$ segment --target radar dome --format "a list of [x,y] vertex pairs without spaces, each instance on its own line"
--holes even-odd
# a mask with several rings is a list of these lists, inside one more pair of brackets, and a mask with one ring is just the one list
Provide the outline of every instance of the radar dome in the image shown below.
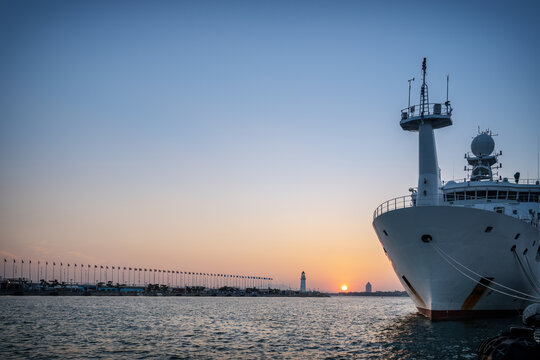
[[494,139],[489,135],[484,133],[480,134],[474,138],[471,144],[471,149],[472,153],[476,156],[485,156],[489,155],[493,152],[495,144]]

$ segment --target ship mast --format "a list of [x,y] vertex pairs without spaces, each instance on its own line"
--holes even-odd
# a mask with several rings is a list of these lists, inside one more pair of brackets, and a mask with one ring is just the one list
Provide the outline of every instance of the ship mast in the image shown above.
[[428,88],[426,81],[426,58],[424,58],[422,65],[422,84],[420,94],[420,104],[411,106],[402,110],[400,126],[407,131],[418,131],[419,135],[419,165],[418,194],[416,200],[416,205],[421,206],[435,206],[442,202],[442,196],[434,132],[433,130],[452,125],[451,114],[452,110],[447,99],[446,109],[442,108],[442,103],[429,103]]
[[426,109],[429,115],[429,104],[428,87],[426,83],[426,58],[423,59],[422,68],[422,82],[420,96],[421,116],[422,116],[426,115],[425,114]]

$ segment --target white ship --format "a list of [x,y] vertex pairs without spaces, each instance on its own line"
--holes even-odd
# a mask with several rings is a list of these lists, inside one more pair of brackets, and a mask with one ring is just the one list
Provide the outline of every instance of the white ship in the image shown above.
[[497,159],[503,152],[494,152],[494,141],[490,131],[481,132],[473,140],[471,146],[472,154],[466,154],[470,176],[460,181],[449,181],[442,186],[433,130],[452,125],[452,108],[448,100],[444,103],[429,103],[426,79],[426,61],[424,57],[420,104],[402,109],[400,126],[405,130],[419,132],[419,172],[418,187],[409,189],[412,194],[383,202],[375,211],[373,225],[378,237],[399,279],[420,312],[433,320],[516,314],[532,302],[540,302],[540,183],[538,179],[519,179],[519,172],[511,180],[493,175],[501,166]]

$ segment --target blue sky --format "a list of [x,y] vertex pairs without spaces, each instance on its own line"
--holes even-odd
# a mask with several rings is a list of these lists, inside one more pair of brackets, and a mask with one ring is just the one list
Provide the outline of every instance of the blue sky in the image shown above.
[[[533,2],[253,1],[75,1],[1,1],[0,12],[0,251],[17,256],[86,256],[88,261],[105,262],[119,256],[130,262],[186,264],[209,268],[208,253],[226,242],[229,260],[219,265],[247,272],[278,273],[284,280],[295,279],[302,269],[321,278],[343,258],[343,270],[335,275],[363,285],[368,279],[354,262],[377,253],[384,269],[380,287],[398,287],[371,228],[371,212],[380,202],[403,194],[417,182],[417,136],[399,129],[399,110],[407,105],[407,79],[414,77],[412,100],[418,102],[421,60],[427,56],[430,101],[445,101],[445,76],[450,73],[450,96],[454,109],[454,126],[436,132],[440,166],[445,179],[463,177],[464,155],[478,126],[497,132],[496,147],[504,151],[502,175],[536,176],[540,126],[537,106],[540,93],[539,5]],[[268,248],[278,247],[284,254],[315,246],[306,256],[283,256],[283,274],[270,262],[263,261]],[[319,287],[327,289],[335,278],[320,281]],[[245,257],[254,257],[253,263],[238,265]],[[178,247],[184,249],[175,257],[167,255]],[[314,226],[328,221],[325,230]],[[334,244],[330,253],[325,244]]]

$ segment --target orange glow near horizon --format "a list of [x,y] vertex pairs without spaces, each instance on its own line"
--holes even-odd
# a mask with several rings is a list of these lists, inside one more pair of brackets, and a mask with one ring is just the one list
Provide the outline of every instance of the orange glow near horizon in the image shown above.
[[[62,204],[53,201],[53,195],[66,190],[54,188],[41,198],[22,196],[9,202],[12,210],[3,220],[0,255],[9,258],[71,262],[86,264],[134,266],[189,271],[273,277],[272,286],[295,289],[300,288],[300,273],[306,271],[306,287],[315,290],[333,292],[337,283],[340,288],[345,278],[349,289],[362,289],[369,280],[378,290],[402,290],[401,286],[371,226],[371,206],[367,206],[357,213],[357,202],[351,200],[348,192],[333,194],[318,193],[316,197],[306,194],[290,196],[286,199],[277,195],[270,209],[263,200],[247,197],[242,203],[231,201],[230,195],[212,200],[197,192],[181,198],[177,188],[166,194],[156,193],[133,202],[131,191],[107,193],[107,197],[113,199],[108,205],[84,192],[76,198],[64,196]],[[368,202],[376,203],[381,195],[364,195],[373,198]],[[205,207],[195,199],[205,200]],[[63,226],[51,226],[59,223],[59,217]],[[249,183],[243,191],[250,191]],[[343,200],[336,201],[339,194]],[[18,216],[24,212],[26,217]]]
[[[263,276],[273,277],[272,286],[295,289],[300,287],[300,273],[305,270],[307,279],[306,286],[310,289],[332,292],[336,283],[349,289],[362,289],[369,280],[379,290],[402,290],[401,286],[372,229],[356,232],[346,226],[346,222],[342,220],[336,224],[317,222],[310,227],[305,224],[297,229],[283,222],[279,229],[267,229],[263,223],[238,229],[232,221],[220,223],[217,228],[206,232],[191,228],[177,229],[173,224],[162,224],[154,228],[148,224],[132,223],[128,226],[108,230],[116,235],[114,239],[101,228],[80,233],[75,229],[62,229],[64,234],[47,234],[47,238],[33,244],[0,241],[0,256],[20,259],[45,260],[70,263],[115,265],[157,268],[186,271]],[[116,216],[114,223],[118,226],[122,219]],[[72,238],[77,238],[77,243],[67,241]],[[108,252],[99,251],[107,246]],[[303,254],[300,262],[297,254]],[[269,231],[256,232],[261,228]],[[341,279],[347,279],[347,284],[343,283]]]

